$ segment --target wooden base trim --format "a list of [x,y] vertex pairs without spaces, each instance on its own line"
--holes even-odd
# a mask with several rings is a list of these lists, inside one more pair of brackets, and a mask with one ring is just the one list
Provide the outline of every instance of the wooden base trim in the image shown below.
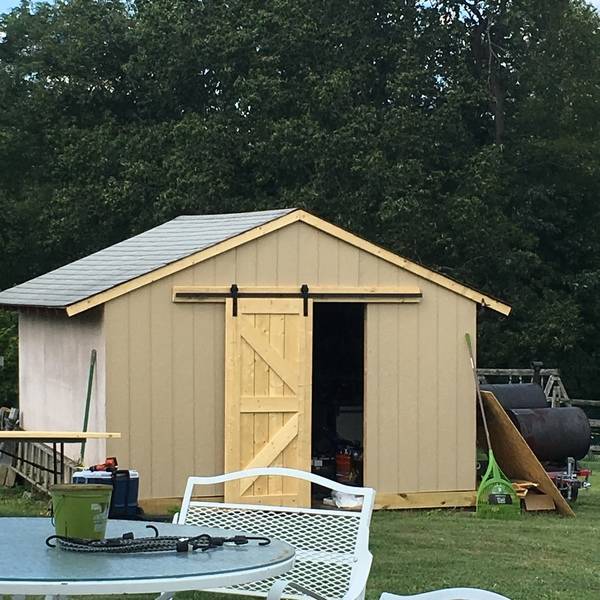
[[[174,514],[180,510],[183,498],[182,496],[176,496],[172,497],[148,498],[139,499],[138,504],[146,513],[152,515],[161,515]],[[214,502],[223,502],[223,496],[199,496],[191,498],[193,501]]]
[[[476,506],[476,490],[460,491],[410,492],[376,494],[374,510],[390,510],[413,509],[440,508],[472,507]],[[147,498],[139,500],[139,504],[147,514],[174,514],[182,504],[182,497]],[[193,500],[223,502],[223,496],[208,496],[206,497],[194,497]]]
[[463,491],[443,491],[421,492],[383,493],[376,494],[375,505],[375,510],[389,510],[410,509],[472,507],[476,506],[476,490],[467,490]]

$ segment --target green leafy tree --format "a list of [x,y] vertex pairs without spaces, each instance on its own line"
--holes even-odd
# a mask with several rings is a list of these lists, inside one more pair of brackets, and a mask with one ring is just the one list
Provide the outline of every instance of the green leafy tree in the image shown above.
[[562,368],[572,392],[593,397],[600,382],[597,324],[600,316],[600,217],[597,199],[599,175],[600,21],[596,12],[581,0],[355,0],[320,3],[307,0],[235,0],[225,3],[215,0],[62,0],[52,4],[26,2],[0,19],[0,238],[4,250],[0,287],[5,288],[183,213],[206,213],[288,206],[301,206],[413,259],[500,296],[515,306],[510,319],[481,315],[480,365],[525,367],[533,357]]

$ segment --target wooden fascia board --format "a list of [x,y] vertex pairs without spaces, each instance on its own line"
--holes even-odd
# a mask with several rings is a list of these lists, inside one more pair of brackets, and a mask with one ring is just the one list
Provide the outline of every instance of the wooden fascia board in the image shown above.
[[486,307],[490,308],[504,315],[510,314],[511,310],[510,306],[491,297],[466,286],[447,277],[384,249],[345,230],[304,211],[299,211],[299,220],[392,264],[399,267]]
[[299,221],[301,211],[297,210],[227,239],[214,245],[145,274],[130,280],[71,305],[66,308],[67,314],[73,316],[149,284],[235,248],[269,233],[276,231],[292,223]]
[[510,306],[418,264],[384,249],[324,220],[302,210],[297,210],[256,227],[198,252],[123,283],[66,307],[67,316],[73,316],[170,275],[261,237],[296,222],[301,221],[349,244],[471,300],[507,316],[511,310]]
[[[342,286],[338,287],[328,286],[309,286],[310,297],[319,301],[331,302],[336,301],[341,302],[356,301],[386,303],[417,303],[421,301],[422,293],[420,287],[413,285],[403,286]],[[172,302],[179,303],[223,303],[226,297],[231,297],[231,286],[205,286],[172,286]],[[237,289],[240,297],[256,295],[275,296],[279,294],[287,294],[300,296],[300,286],[241,286]],[[323,295],[322,299],[314,297]]]

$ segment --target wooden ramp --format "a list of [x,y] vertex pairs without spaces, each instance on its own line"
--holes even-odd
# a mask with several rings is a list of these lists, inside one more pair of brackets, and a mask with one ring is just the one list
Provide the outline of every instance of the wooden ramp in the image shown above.
[[564,516],[575,516],[573,510],[550,479],[545,470],[510,419],[492,392],[481,391],[494,454],[503,472],[512,480],[526,480],[539,484],[538,490],[552,499],[558,512]]

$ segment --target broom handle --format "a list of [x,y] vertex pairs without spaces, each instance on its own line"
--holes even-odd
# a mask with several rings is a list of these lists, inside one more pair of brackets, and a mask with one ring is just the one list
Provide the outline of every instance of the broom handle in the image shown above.
[[491,450],[491,441],[482,399],[474,358],[470,334],[466,332],[465,336],[466,342],[468,347],[471,365],[475,383],[476,391],[483,423],[488,446],[488,450]]

